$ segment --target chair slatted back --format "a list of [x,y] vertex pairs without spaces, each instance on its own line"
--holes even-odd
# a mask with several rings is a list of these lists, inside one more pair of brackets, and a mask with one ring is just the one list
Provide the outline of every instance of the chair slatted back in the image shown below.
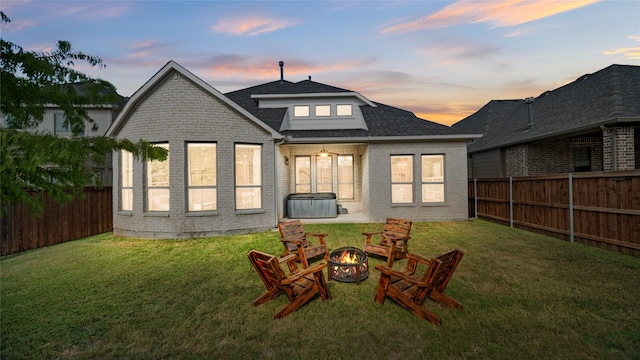
[[[394,218],[387,218],[384,226],[383,231],[382,238],[380,244],[386,246],[390,246],[391,244],[390,238],[396,238],[402,239],[410,237],[410,232],[412,225],[412,221],[406,219]],[[397,248],[402,248],[404,245],[404,241],[397,241]]]
[[[306,237],[306,234],[303,228],[301,221],[296,219],[284,222],[280,222],[278,226],[281,238],[287,241],[303,241],[303,247],[309,246],[309,243]],[[287,246],[290,251],[297,251],[297,246],[291,243],[287,243]]]
[[441,265],[433,276],[431,283],[434,288],[441,292],[443,292],[456,269],[461,259],[464,254],[459,250],[456,249],[440,255],[434,258],[440,260],[442,264]]

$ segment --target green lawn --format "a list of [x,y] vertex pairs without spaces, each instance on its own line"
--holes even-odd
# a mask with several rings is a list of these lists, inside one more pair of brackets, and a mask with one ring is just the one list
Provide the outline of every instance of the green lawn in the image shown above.
[[[105,234],[0,259],[1,359],[337,359],[640,359],[640,259],[625,255],[473,219],[467,222],[414,224],[409,251],[429,257],[457,247],[466,253],[445,292],[465,305],[463,310],[450,309],[427,299],[425,304],[443,319],[440,327],[418,318],[389,299],[382,305],[372,302],[379,275],[374,266],[385,259],[370,258],[370,277],[359,285],[329,281],[332,300],[324,302],[318,297],[281,321],[271,318],[286,302],[284,295],[255,309],[251,303],[266,290],[245,255],[253,248],[277,255],[284,253],[277,232],[178,241],[116,238]],[[330,250],[345,246],[363,247],[364,238],[360,232],[378,230],[382,224],[317,224],[304,226],[310,232],[327,232]],[[393,267],[403,268],[407,260],[399,260]]]

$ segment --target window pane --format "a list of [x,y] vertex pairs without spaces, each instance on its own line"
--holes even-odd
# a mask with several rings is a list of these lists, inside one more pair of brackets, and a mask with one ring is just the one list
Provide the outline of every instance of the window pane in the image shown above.
[[216,144],[198,144],[192,143],[188,145],[188,160],[189,186],[216,186]]
[[444,178],[443,155],[422,155],[422,182],[443,182]]
[[348,104],[343,104],[341,105],[337,105],[336,110],[337,116],[352,116],[352,105]]
[[310,169],[311,167],[310,162],[311,158],[307,156],[299,156],[295,158],[295,181],[296,193],[307,193],[311,192],[311,185]]
[[303,105],[305,106],[294,106],[294,117],[309,117],[309,106],[307,105]]
[[63,114],[54,114],[54,126],[55,126],[54,130],[55,134],[68,134],[69,132],[68,124],[65,124],[65,115]]
[[[169,186],[169,153],[165,161],[161,161],[153,160],[148,163],[148,186],[152,187],[159,186]],[[166,148],[165,149],[169,150],[169,144],[159,144],[155,146]]]
[[391,181],[395,183],[396,182],[413,182],[413,156],[391,156]]
[[125,211],[132,211],[133,205],[133,191],[130,187],[126,189],[122,189],[122,198],[121,209]]
[[422,202],[428,203],[431,202],[444,202],[444,184],[422,184]]
[[169,198],[170,196],[169,189],[148,189],[148,211],[169,211]]
[[317,192],[332,192],[332,179],[333,181],[332,172],[332,158],[319,156],[316,161],[316,180]]
[[412,194],[412,184],[392,184],[392,203],[413,203]]
[[261,185],[261,146],[257,145],[236,145],[236,185],[242,186],[249,185]]
[[327,117],[331,115],[331,113],[330,109],[331,109],[330,105],[316,105],[315,108],[315,116],[320,117]]
[[125,151],[121,151],[122,165],[122,187],[132,187],[132,178],[133,180],[132,168],[133,158],[132,153]]
[[261,188],[236,188],[236,209],[256,209],[261,208]]
[[217,205],[216,201],[217,197],[217,189],[214,188],[210,189],[189,189],[189,211],[213,211],[217,210]]
[[354,199],[354,189],[353,191],[354,184],[353,161],[353,156],[348,155],[346,156],[338,156],[338,195],[339,199]]

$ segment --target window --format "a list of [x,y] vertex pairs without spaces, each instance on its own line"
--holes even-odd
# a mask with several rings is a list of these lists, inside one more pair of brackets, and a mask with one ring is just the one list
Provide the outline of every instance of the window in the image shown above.
[[121,210],[128,211],[133,211],[133,157],[132,153],[123,150],[121,153]]
[[295,193],[311,193],[311,158],[308,156],[295,156]]
[[413,203],[413,156],[405,155],[400,156],[391,156],[391,188],[392,192],[391,199],[392,203]]
[[250,145],[236,144],[235,149],[236,175],[236,209],[257,209],[262,207],[261,200],[261,175],[262,171],[261,164],[261,145]]
[[316,191],[319,193],[325,193],[333,191],[332,184],[333,177],[332,176],[332,156],[318,156],[316,159]]
[[68,123],[65,123],[66,119],[65,115],[63,114],[54,114],[54,133],[58,135],[66,135],[70,134]]
[[591,171],[591,147],[576,147],[574,150],[574,171],[579,172],[584,172]]
[[[64,114],[54,114],[54,133],[58,135],[70,135],[71,133],[69,129],[69,124],[65,122],[66,118]],[[84,135],[84,130],[83,128],[81,134],[79,135]]]
[[301,105],[299,106],[294,106],[294,117],[309,117],[310,113],[310,110],[308,105]]
[[216,165],[216,143],[190,143],[187,145],[188,169],[188,207],[189,211],[213,211],[217,210]]
[[[169,206],[170,195],[169,182],[170,178],[169,159],[170,153],[165,161],[159,161],[155,160],[147,162],[147,211],[169,211]],[[163,144],[156,144],[156,146],[162,147],[169,151],[169,146],[168,142]]]
[[338,199],[354,199],[354,178],[353,155],[338,155]]
[[315,116],[318,117],[329,117],[331,114],[331,106],[329,105],[316,105],[315,108]]
[[337,104],[336,110],[337,116],[352,116],[352,105],[350,104],[339,104],[338,106]]
[[441,203],[445,201],[444,178],[444,155],[422,155],[422,203]]

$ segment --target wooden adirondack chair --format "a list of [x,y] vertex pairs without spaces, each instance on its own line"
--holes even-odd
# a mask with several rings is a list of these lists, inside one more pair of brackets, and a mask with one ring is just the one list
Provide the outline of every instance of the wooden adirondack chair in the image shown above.
[[[308,268],[308,259],[324,254],[325,261],[328,261],[328,250],[324,238],[329,235],[325,233],[306,233],[303,228],[302,224],[300,220],[289,220],[291,221],[279,222],[278,226],[281,238],[286,251],[285,255],[293,254],[296,255],[296,260],[302,263],[303,268]],[[317,237],[319,241],[319,245],[312,246],[308,240],[307,236],[313,236]]]
[[[255,250],[251,250],[247,255],[253,266],[267,288],[266,292],[253,302],[253,306],[257,306],[265,303],[275,298],[284,293],[289,298],[289,303],[275,314],[273,318],[281,318],[297,310],[319,293],[323,300],[331,298],[323,273],[326,263],[320,263],[306,269],[298,269],[298,267],[293,254],[280,258],[266,253]],[[286,262],[290,272],[291,273],[287,274],[281,269],[281,264]]]
[[[414,254],[407,254],[408,262],[404,271],[395,270],[386,265],[378,264],[375,268],[381,272],[380,278],[374,299],[375,302],[383,304],[386,295],[420,318],[428,320],[438,325],[442,324],[441,319],[422,304],[427,297],[454,308],[462,309],[462,304],[443,293],[463,255],[461,251],[457,249],[435,257],[430,260]],[[423,264],[427,267],[423,275],[415,274],[419,264]]]
[[[363,232],[362,234],[366,236],[364,248],[363,250],[369,254],[373,254],[387,258],[387,265],[391,267],[395,259],[401,259],[405,258],[408,252],[408,241],[410,238],[410,232],[412,225],[412,221],[404,219],[394,218],[387,218],[383,230],[379,232]],[[378,244],[371,243],[373,235],[380,235],[380,240]]]

